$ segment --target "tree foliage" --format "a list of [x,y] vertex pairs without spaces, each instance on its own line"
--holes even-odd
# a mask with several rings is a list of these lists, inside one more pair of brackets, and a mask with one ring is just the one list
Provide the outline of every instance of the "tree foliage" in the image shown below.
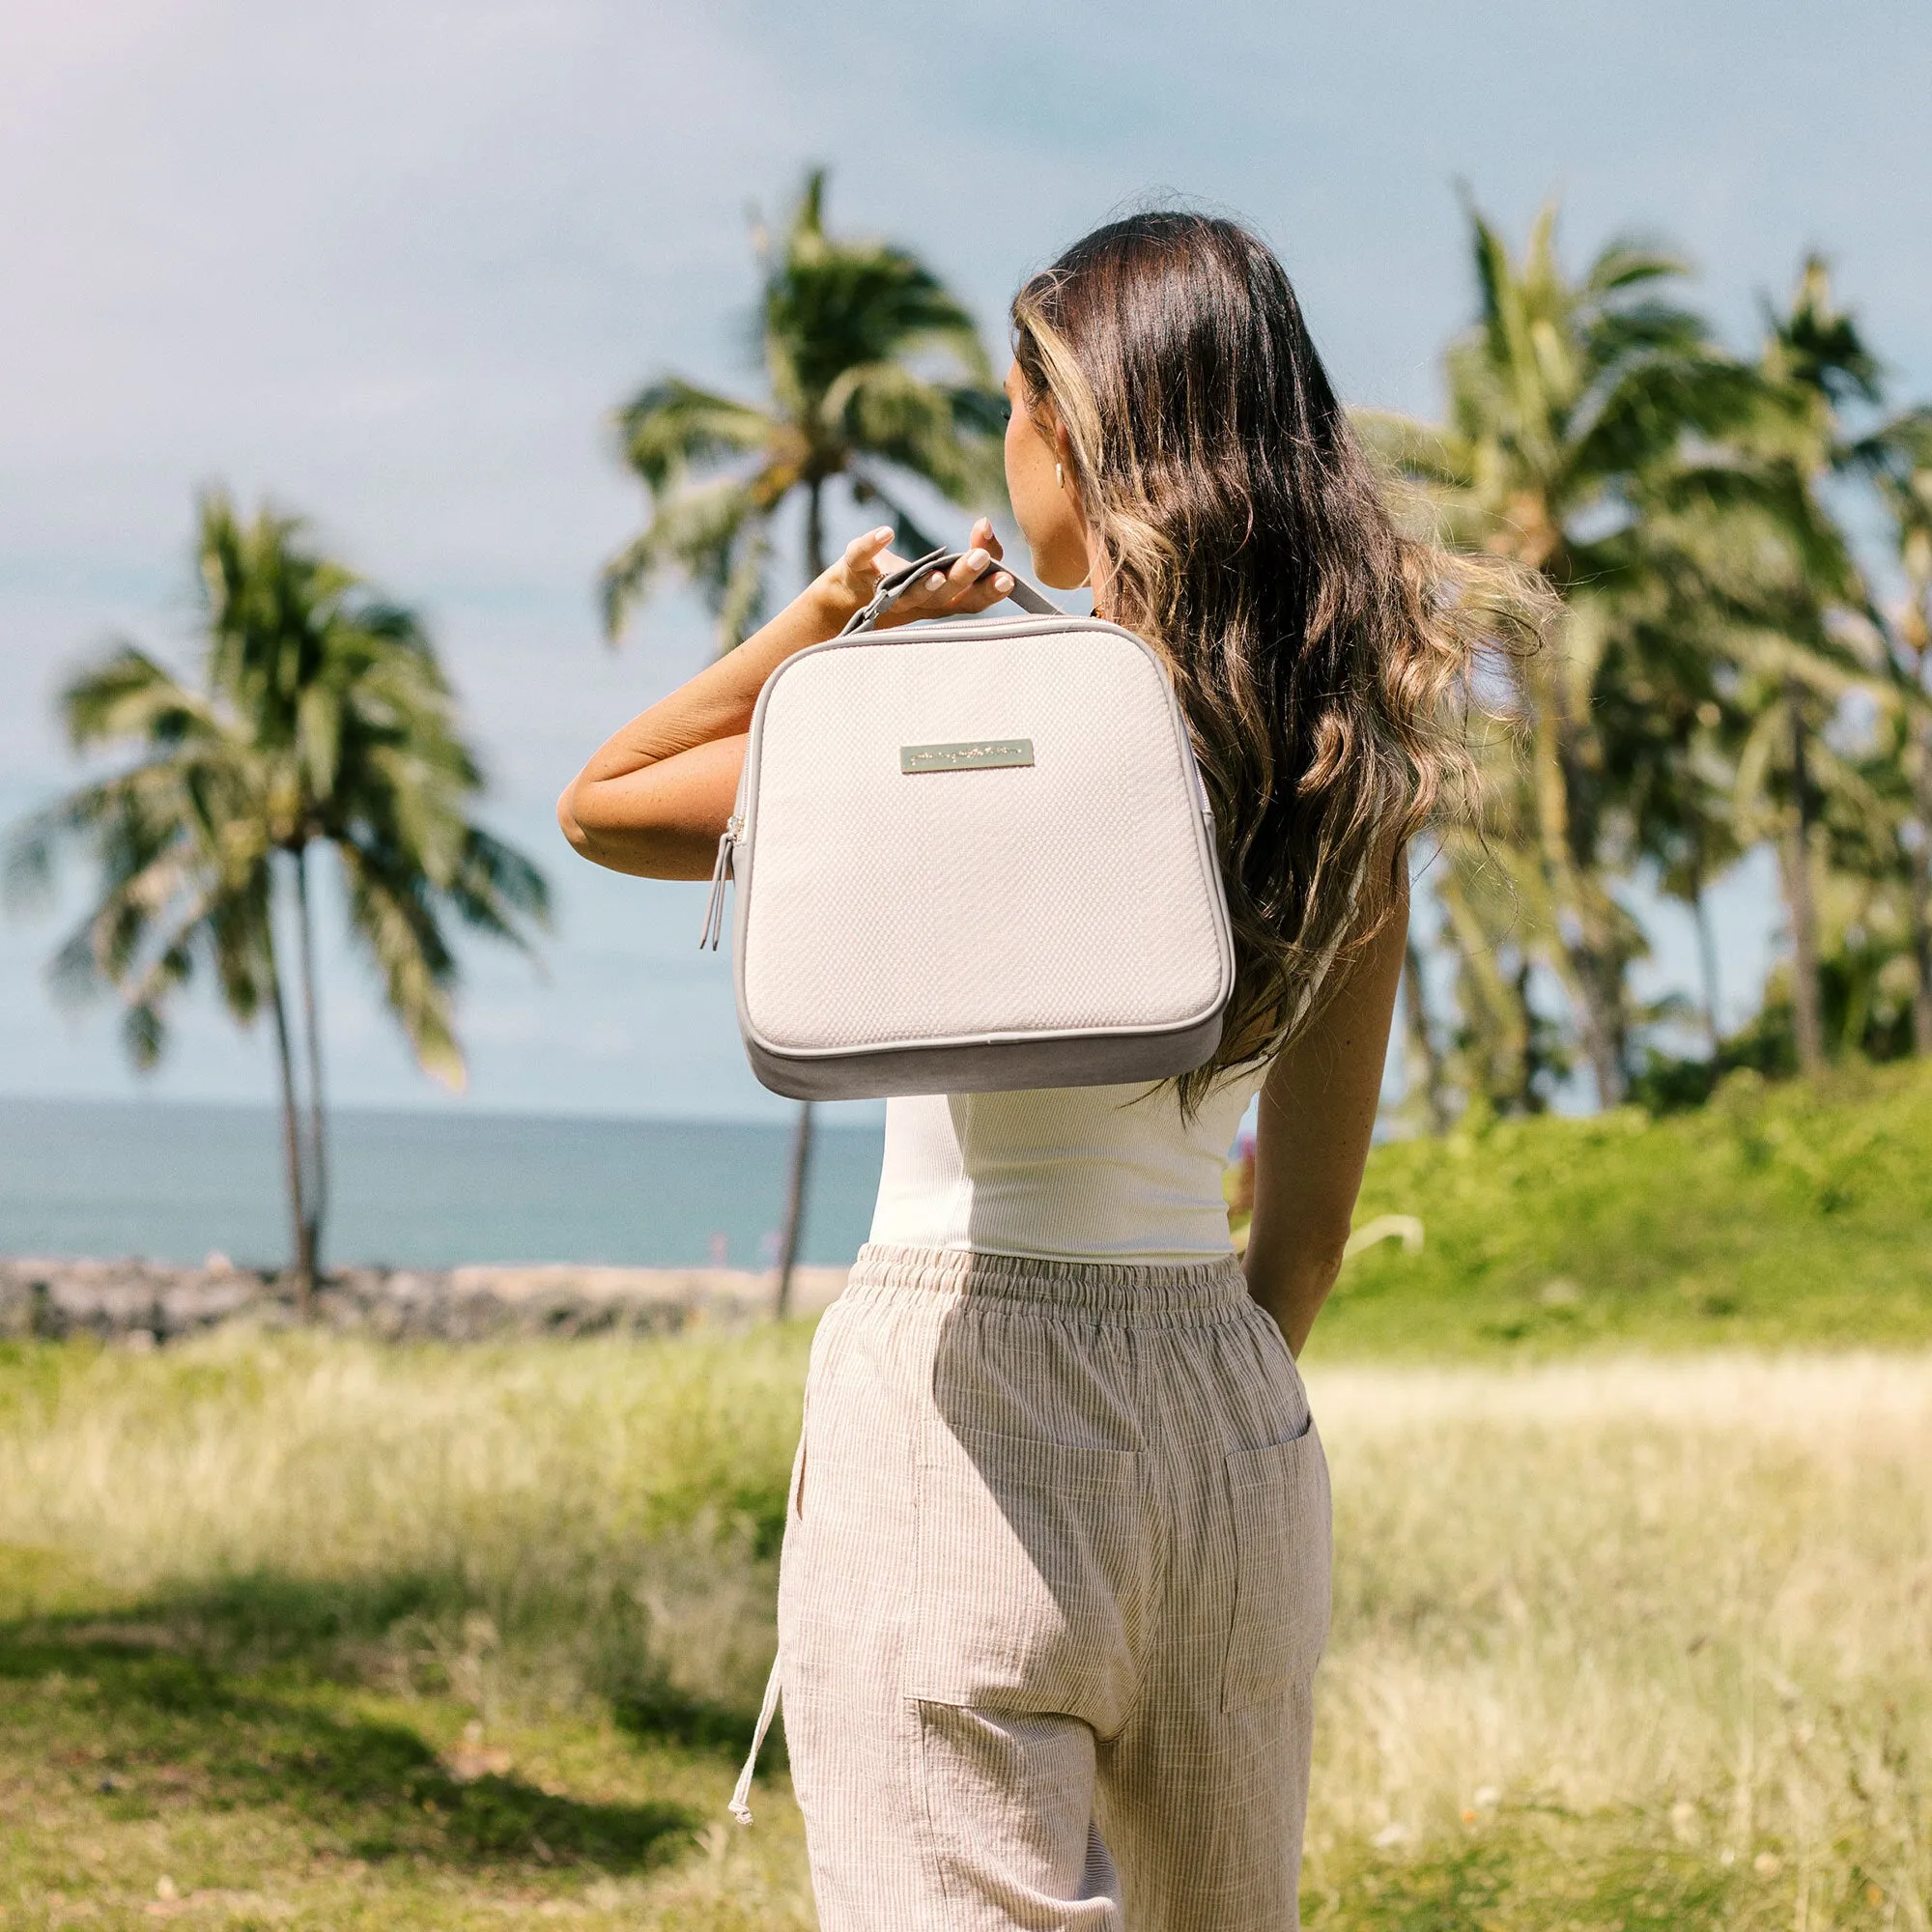
[[[1543,576],[1565,612],[1553,647],[1512,668],[1502,702],[1521,744],[1496,747],[1484,819],[1445,823],[1431,878],[1455,981],[1457,1079],[1464,1097],[1520,1112],[1545,1103],[1573,1046],[1605,1104],[1624,1098],[1660,1023],[1683,1021],[1682,1003],[1646,1010],[1630,990],[1646,941],[1629,889],[1639,876],[1693,912],[1705,961],[1702,1025],[1716,1065],[1721,1014],[1706,895],[1713,881],[1756,844],[1776,851],[1793,948],[1782,996],[1800,1065],[1815,1068],[1834,1045],[1896,1037],[1851,1018],[1835,1042],[1825,1039],[1824,979],[1843,984],[1855,957],[1888,960],[1878,977],[1918,1013],[1919,1051],[1932,1051],[1932,938],[1927,938],[1927,829],[1932,826],[1925,615],[1932,558],[1927,411],[1882,415],[1884,369],[1813,257],[1752,355],[1733,354],[1683,296],[1688,265],[1643,239],[1612,241],[1575,277],[1562,265],[1553,207],[1539,215],[1519,257],[1473,207],[1467,211],[1477,316],[1444,354],[1445,414],[1439,423],[1364,412],[1366,438],[1449,542],[1507,556]],[[1910,595],[1889,618],[1849,536],[1847,491],[1876,486],[1889,506]]]
[[[122,755],[119,770],[80,786],[14,830],[8,855],[15,894],[44,895],[63,849],[79,848],[96,862],[98,895],[53,959],[53,980],[69,997],[111,989],[122,1001],[124,1039],[137,1067],[153,1067],[164,1050],[171,998],[206,968],[232,1016],[245,1026],[266,1009],[273,1020],[283,1095],[296,1272],[305,1293],[314,1284],[326,1201],[327,1161],[311,894],[311,850],[326,846],[338,862],[352,942],[373,970],[419,1065],[440,1080],[461,1086],[465,1069],[455,1031],[453,923],[524,947],[548,918],[548,888],[534,866],[473,820],[483,774],[460,728],[452,692],[418,618],[313,548],[300,522],[266,508],[245,522],[218,491],[200,499],[195,552],[201,657],[199,680],[186,682],[133,642],[120,641],[70,682],[59,700],[68,736],[77,753]],[[288,926],[293,925],[305,1052],[305,1105],[294,1044]]]
[[805,500],[807,575],[823,570],[825,492],[838,482],[860,505],[882,504],[916,552],[933,548],[905,506],[900,477],[916,477],[954,503],[994,502],[1005,496],[1000,452],[1006,405],[971,315],[916,256],[888,242],[833,238],[824,227],[825,173],[811,172],[780,242],[757,236],[763,276],[755,328],[768,391],[763,402],[745,402],[670,374],[648,384],[618,414],[624,457],[648,493],[645,527],[607,564],[601,581],[605,617],[611,638],[667,570],[680,571],[700,588],[717,617],[721,650],[735,644],[763,618],[775,519],[796,497]]

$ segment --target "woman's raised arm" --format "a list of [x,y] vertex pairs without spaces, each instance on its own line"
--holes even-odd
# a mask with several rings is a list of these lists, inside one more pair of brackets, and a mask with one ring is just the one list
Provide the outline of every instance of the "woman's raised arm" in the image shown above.
[[[749,728],[759,691],[780,663],[797,651],[834,637],[870,601],[879,581],[903,563],[885,550],[893,531],[882,527],[853,541],[838,560],[759,631],[618,730],[593,755],[557,801],[558,825],[579,854],[612,870],[679,880],[707,878],[736,793]],[[905,594],[889,620],[981,611],[1010,590],[1013,580],[1004,572],[982,575],[1003,553],[989,522],[981,518],[971,532],[971,547],[948,574]]]

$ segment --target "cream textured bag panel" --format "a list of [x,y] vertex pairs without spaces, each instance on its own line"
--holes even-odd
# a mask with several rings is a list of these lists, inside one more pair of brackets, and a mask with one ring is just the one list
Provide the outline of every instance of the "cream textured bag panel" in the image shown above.
[[[867,638],[862,647],[821,646],[786,663],[767,690],[739,928],[744,1016],[777,1048],[808,1052],[982,1036],[994,1014],[1001,1033],[1179,1026],[1216,1009],[1228,991],[1219,886],[1177,712],[1160,668],[1139,639],[1091,621],[1064,630],[1037,618],[1016,624],[959,624],[902,648]],[[1030,739],[1032,765],[903,772],[905,747]]]

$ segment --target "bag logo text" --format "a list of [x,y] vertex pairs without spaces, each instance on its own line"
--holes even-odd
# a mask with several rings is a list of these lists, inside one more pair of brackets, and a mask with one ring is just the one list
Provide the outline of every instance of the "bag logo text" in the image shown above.
[[900,771],[907,775],[975,769],[1032,767],[1035,762],[1033,742],[1028,738],[905,746],[900,747]]

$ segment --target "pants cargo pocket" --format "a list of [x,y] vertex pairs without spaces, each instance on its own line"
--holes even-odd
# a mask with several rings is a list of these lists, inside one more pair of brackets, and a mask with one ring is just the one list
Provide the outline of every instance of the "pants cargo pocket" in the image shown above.
[[1275,1700],[1312,1677],[1326,1639],[1331,1606],[1331,1506],[1327,1467],[1319,1435],[1311,1420],[1306,1432],[1291,1440],[1228,1456],[1227,1474],[1236,1555],[1236,1586],[1222,1689],[1222,1710],[1232,1711]]
[[1122,1723],[1133,1694],[1135,1640],[1146,1602],[1151,1555],[1144,1514],[1141,1457],[1136,1452],[1062,1444],[934,1420],[922,1457],[917,1508],[917,1603],[905,1694],[925,1702],[1020,1713],[1056,1713],[1077,1717],[1106,1735]]

